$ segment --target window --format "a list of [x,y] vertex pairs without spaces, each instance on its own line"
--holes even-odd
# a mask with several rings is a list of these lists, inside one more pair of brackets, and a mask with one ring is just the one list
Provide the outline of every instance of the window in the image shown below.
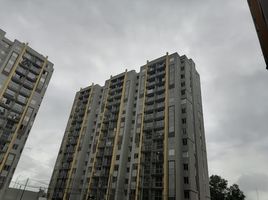
[[169,85],[174,85],[175,77],[175,70],[174,65],[170,65],[169,70]]
[[171,57],[169,60],[170,63],[173,63],[174,61],[174,57]]
[[168,188],[169,192],[168,190],[169,195],[167,196],[171,197],[175,197],[175,185],[174,183],[176,182],[175,177],[176,172],[175,171],[175,161],[169,161],[168,166],[169,164],[169,171],[168,169],[169,175],[169,190]]
[[2,40],[1,43],[5,48],[9,48],[10,46],[6,41]]
[[12,162],[14,160],[15,156],[14,154],[9,154],[7,158],[7,161],[11,161]]
[[127,81],[125,91],[124,98],[127,99],[129,92],[130,85],[130,81]]
[[169,152],[169,156],[174,156],[175,152],[175,150],[174,149],[170,149]]
[[181,71],[184,71],[185,69],[185,67],[183,65],[181,68]]
[[184,198],[186,199],[190,199],[190,195],[188,190],[185,190],[184,193]]
[[182,108],[182,113],[186,113],[186,108]]
[[37,87],[37,91],[40,92],[41,92],[42,89],[46,80],[48,73],[47,71],[43,71],[43,73],[40,79]]
[[3,170],[9,171],[11,166],[9,165],[4,165]]
[[18,147],[18,144],[13,144],[13,147],[12,147],[15,151]]
[[181,95],[185,95],[186,91],[184,88],[182,91],[181,89]]
[[183,169],[186,171],[188,171],[188,164],[184,163],[186,164],[183,164]]
[[182,140],[183,145],[187,145],[187,139],[185,138],[183,139]]
[[181,87],[184,87],[185,86],[185,82],[183,82],[185,81],[181,82]]
[[182,154],[183,158],[188,158],[189,157],[189,153],[187,152],[183,152]]
[[174,106],[170,106],[169,109],[169,121],[168,119],[169,123],[169,133],[171,133],[175,132],[175,108]]
[[120,166],[116,165],[114,167],[114,171],[118,171],[119,167]]
[[140,87],[140,95],[142,95],[144,91],[145,81],[145,76],[144,74],[141,78]]
[[116,158],[116,160],[119,160],[120,159],[120,155],[117,155]]
[[22,95],[18,95],[17,98],[18,101],[25,104],[27,99],[23,96]]
[[187,100],[185,98],[181,100],[181,104],[186,104]]
[[185,77],[186,76],[182,74],[181,77],[181,79],[184,79]]
[[186,124],[186,118],[183,118],[182,120],[182,124]]
[[4,69],[4,73],[5,72],[9,74],[13,67],[15,62],[16,62],[17,58],[18,58],[18,54],[14,52],[13,52],[10,57]]
[[188,177],[184,177],[184,184],[189,184],[189,178]]

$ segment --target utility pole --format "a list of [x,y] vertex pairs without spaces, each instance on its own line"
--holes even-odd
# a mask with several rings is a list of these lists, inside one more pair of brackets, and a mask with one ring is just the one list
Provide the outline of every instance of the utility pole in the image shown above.
[[20,200],[22,200],[25,190],[29,180],[29,178],[28,178],[25,184],[24,188],[22,192],[22,194],[20,198]]
[[20,192],[21,186],[20,184],[18,191],[16,195],[16,199],[15,197],[16,200]]
[[257,188],[256,190],[257,196],[257,200],[259,200],[259,193]]

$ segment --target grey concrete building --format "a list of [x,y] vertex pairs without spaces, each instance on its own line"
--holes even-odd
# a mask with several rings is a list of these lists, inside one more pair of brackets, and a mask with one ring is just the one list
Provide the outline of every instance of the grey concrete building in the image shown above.
[[51,77],[53,70],[53,64],[46,59],[48,58],[43,56],[25,44],[17,40],[13,42],[5,37],[5,32],[0,29],[0,200],[2,197],[9,185],[30,131]]
[[37,191],[39,192],[27,190],[15,188],[8,188],[5,192],[4,196],[0,199],[3,200],[47,200],[46,195],[46,193],[42,190]]
[[200,78],[193,61],[185,56],[180,56],[176,53],[150,61],[140,68],[140,72],[128,71],[111,77],[106,81],[104,86],[92,85],[77,92],[74,101],[69,119],[50,183],[48,199],[59,200],[85,200],[89,199],[106,200],[205,200],[210,199],[209,189],[206,147],[204,129],[200,82]]

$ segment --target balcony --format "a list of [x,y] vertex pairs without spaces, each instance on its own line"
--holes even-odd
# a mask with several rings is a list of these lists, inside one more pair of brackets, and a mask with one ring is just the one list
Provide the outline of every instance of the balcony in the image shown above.
[[165,115],[164,111],[159,111],[161,112],[157,112],[155,118],[155,119],[159,120],[160,119],[164,119],[164,113]]
[[157,88],[157,93],[159,94],[164,92],[165,90],[165,86],[163,85],[158,87]]
[[149,130],[154,128],[154,123],[152,122],[148,123],[145,123],[144,126],[144,130]]
[[163,139],[164,134],[163,131],[157,131],[153,134],[153,138],[157,140],[159,139]]
[[150,122],[148,121],[153,121],[154,119],[154,114],[153,113],[151,114],[146,114],[144,118],[144,121],[148,122],[146,121]]
[[160,120],[162,121],[158,121],[155,123],[155,127],[153,128],[158,129],[163,129],[164,127],[164,120]]
[[22,76],[26,76],[27,72],[24,68],[20,67],[17,67],[16,72],[18,75]]
[[27,97],[29,97],[31,93],[31,91],[25,88],[21,88],[21,90],[19,92],[22,96]]
[[153,96],[154,94],[154,88],[150,88],[152,89],[147,89],[147,93],[146,96],[149,97]]
[[159,103],[156,104],[156,109],[160,111],[163,110],[164,110],[165,106],[165,103],[163,102]]
[[26,79],[23,83],[23,86],[27,89],[32,90],[34,86],[35,85],[31,82],[27,80]]
[[41,71],[40,69],[35,67],[32,65],[31,65],[29,69],[31,72],[37,75],[39,75]]
[[149,113],[153,112],[154,108],[154,105],[149,105],[145,107],[145,112]]
[[156,98],[156,102],[161,102],[165,100],[165,94],[160,94],[162,95],[157,95]]
[[98,151],[96,155],[96,157],[102,158],[104,154],[103,151]]
[[147,89],[150,90],[148,89],[153,89],[155,86],[155,81],[148,81],[146,85]]
[[149,105],[153,104],[155,100],[155,99],[154,95],[153,97],[147,97],[146,100],[146,104]]

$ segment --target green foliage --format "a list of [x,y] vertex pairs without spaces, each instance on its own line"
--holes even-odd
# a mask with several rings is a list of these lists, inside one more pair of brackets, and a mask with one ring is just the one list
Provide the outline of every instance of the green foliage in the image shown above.
[[209,184],[210,186],[211,200],[245,200],[245,196],[241,190],[240,190],[238,185],[236,184],[234,184],[228,188],[228,181],[217,175],[212,175],[211,177],[210,175],[210,180]]

